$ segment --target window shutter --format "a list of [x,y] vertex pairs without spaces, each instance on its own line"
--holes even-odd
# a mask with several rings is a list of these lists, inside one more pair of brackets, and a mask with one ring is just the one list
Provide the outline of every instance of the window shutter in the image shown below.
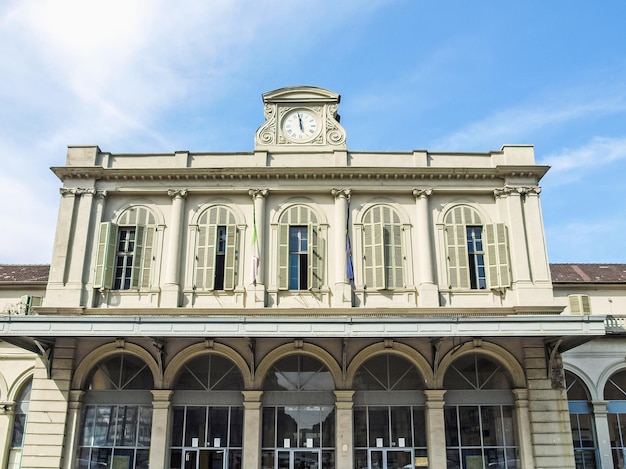
[[591,314],[590,297],[587,295],[569,295],[568,298],[569,299],[570,313],[573,315]]
[[288,290],[289,282],[288,269],[289,247],[289,224],[285,223],[281,223],[278,227],[278,288],[282,290]]
[[389,257],[387,268],[389,273],[387,284],[387,288],[404,288],[404,283],[403,258],[404,258],[402,246],[402,227],[398,224],[393,224],[388,227],[390,231],[389,236],[390,245],[389,248],[390,259]]
[[141,269],[140,288],[149,289],[151,285],[151,280],[150,276],[153,257],[154,236],[156,231],[154,227],[144,227],[145,233],[143,248],[143,258],[141,264]]
[[236,251],[237,229],[235,225],[230,224],[226,226],[226,246],[225,259],[224,282],[224,290],[234,290],[236,283],[236,262],[237,256]]
[[144,244],[145,228],[138,224],[135,228],[135,237],[132,261],[132,265],[130,287],[132,289],[138,289],[140,285],[141,276],[143,261],[143,248]]
[[200,224],[198,227],[196,256],[196,266],[194,286],[198,289],[204,289],[206,284],[207,242],[208,228],[206,224]]
[[448,258],[448,271],[450,287],[455,288],[470,289],[468,256],[465,226],[460,224],[446,226],[446,231]]
[[372,221],[371,225],[372,231],[372,255],[370,260],[372,267],[372,277],[367,285],[377,290],[385,289],[385,269],[384,246],[384,229],[382,217],[382,207],[374,207],[372,210]]
[[309,234],[308,257],[309,261],[308,272],[308,282],[309,288],[316,289],[320,289],[323,284],[323,241],[319,231],[320,227],[311,223],[308,228]]
[[99,230],[99,235],[94,274],[94,280],[93,284],[94,288],[109,289],[112,287],[114,268],[114,264],[118,234],[118,226],[110,222],[101,222]]
[[501,223],[485,225],[487,249],[487,269],[489,277],[489,284],[490,288],[499,288],[510,287],[511,282],[510,278],[508,248],[507,235],[507,226]]

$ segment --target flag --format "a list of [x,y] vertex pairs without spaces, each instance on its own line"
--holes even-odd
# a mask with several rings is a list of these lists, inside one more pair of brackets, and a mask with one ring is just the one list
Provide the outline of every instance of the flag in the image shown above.
[[347,210],[346,233],[346,243],[347,265],[347,276],[350,283],[353,289],[355,287],[354,280],[354,274],[352,257],[352,253],[350,235],[350,195],[348,195],[347,200]]
[[256,286],[259,272],[260,262],[260,255],[258,242],[256,220],[256,214],[254,204],[253,207],[253,221],[252,244],[252,282],[254,286]]

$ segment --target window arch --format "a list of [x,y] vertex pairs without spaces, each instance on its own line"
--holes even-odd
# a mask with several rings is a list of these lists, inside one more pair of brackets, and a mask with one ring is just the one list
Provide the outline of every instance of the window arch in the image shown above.
[[269,366],[263,380],[262,443],[261,455],[263,467],[335,467],[335,430],[334,379],[330,369],[320,360],[306,353],[294,353],[281,358]]
[[77,468],[83,468],[104,466],[111,467],[132,467],[136,469],[148,469],[149,454],[152,424],[151,390],[155,387],[152,372],[146,363],[136,355],[122,351],[104,358],[93,367],[84,383],[85,393],[78,453]]
[[99,228],[94,277],[94,288],[118,290],[141,289],[149,289],[152,284],[152,275],[154,260],[156,221],[154,214],[145,206],[132,206],[124,211],[118,218],[116,222],[102,222]]
[[170,467],[181,469],[196,467],[196,462],[200,462],[200,467],[241,468],[243,445],[243,409],[241,392],[244,388],[244,380],[240,369],[234,361],[217,353],[205,352],[187,360],[180,368],[173,383],[174,395],[172,399],[172,415],[170,447]]
[[425,388],[425,380],[414,363],[397,353],[382,352],[374,355],[361,364],[354,374],[353,385],[355,392],[353,412],[354,444],[355,467],[414,467],[415,461],[427,461],[427,442],[424,398],[422,392]]
[[303,205],[294,205],[284,210],[279,219],[278,232],[278,285],[280,290],[304,290],[319,289],[323,286],[324,278],[324,260],[325,244],[317,216],[312,209]]
[[201,214],[198,220],[198,229],[195,265],[195,288],[201,290],[233,290],[237,284],[237,266],[239,254],[239,231],[237,227],[234,213],[226,207],[220,205],[210,207]]
[[449,210],[444,219],[445,227],[447,263],[450,288],[469,289],[477,290],[490,288],[494,289],[510,287],[510,277],[507,226],[501,223],[495,224],[485,224],[476,210],[468,205],[458,205]]
[[573,445],[576,467],[578,469],[596,469],[597,465],[597,447],[594,422],[589,392],[587,387],[580,378],[570,371],[565,370],[565,377],[571,428],[573,440]]
[[405,249],[403,241],[403,228],[398,212],[388,205],[375,205],[367,210],[363,217],[363,264],[365,283],[366,288],[377,290],[391,290],[405,287]]
[[514,400],[512,393],[513,380],[503,364],[484,354],[471,352],[461,356],[449,365],[443,379],[444,387],[447,391],[444,412],[448,469],[474,466],[481,467],[494,466],[506,469],[519,467],[520,450],[517,437]]
[[28,413],[30,401],[30,397],[32,386],[32,380],[29,380],[22,388],[15,402],[15,406],[14,411],[9,453],[9,462],[7,467],[16,468],[21,467],[21,458],[25,432],[28,418]]

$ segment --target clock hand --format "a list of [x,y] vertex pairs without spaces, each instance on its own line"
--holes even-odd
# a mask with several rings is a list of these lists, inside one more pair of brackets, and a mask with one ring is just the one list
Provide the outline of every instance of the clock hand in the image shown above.
[[301,131],[304,131],[303,126],[302,118],[300,113],[297,113],[298,118],[299,122],[299,127]]

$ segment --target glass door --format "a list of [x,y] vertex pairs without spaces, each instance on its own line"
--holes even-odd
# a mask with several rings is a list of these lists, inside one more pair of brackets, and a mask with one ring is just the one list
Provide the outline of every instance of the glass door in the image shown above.
[[225,462],[225,450],[205,449],[198,449],[196,450],[185,450],[184,460],[185,462],[184,469],[226,469]]
[[277,450],[276,465],[276,469],[323,469],[320,459],[321,459],[321,451],[317,450],[291,449],[289,450]]
[[414,459],[413,450],[407,449],[369,449],[369,469],[415,469],[413,463]]

